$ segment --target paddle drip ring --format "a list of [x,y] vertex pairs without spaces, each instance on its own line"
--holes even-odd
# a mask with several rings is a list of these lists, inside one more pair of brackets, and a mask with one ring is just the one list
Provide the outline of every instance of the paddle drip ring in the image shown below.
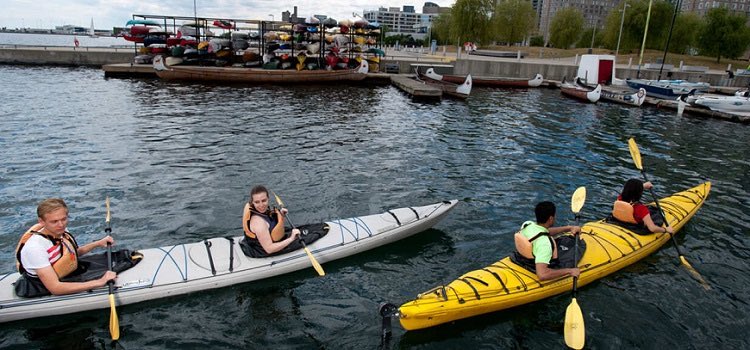
[[645,95],[645,90],[639,89],[637,93],[637,97],[639,98],[643,98]]

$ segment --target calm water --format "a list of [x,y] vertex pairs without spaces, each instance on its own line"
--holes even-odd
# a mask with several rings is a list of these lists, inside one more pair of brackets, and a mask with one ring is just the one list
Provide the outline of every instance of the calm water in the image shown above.
[[[82,243],[103,236],[106,196],[112,197],[113,233],[120,247],[149,248],[240,232],[241,209],[251,186],[262,182],[277,191],[289,206],[296,224],[374,213],[393,207],[425,204],[455,197],[463,202],[435,229],[394,244],[324,265],[327,275],[319,279],[312,269],[259,282],[117,308],[123,337],[118,344],[125,349],[282,348],[372,349],[380,347],[378,305],[385,301],[403,303],[418,293],[504,257],[512,251],[512,232],[531,215],[538,200],[557,201],[560,223],[572,222],[568,201],[576,186],[587,185],[588,195],[583,214],[588,221],[604,217],[625,178],[640,176],[632,165],[625,141],[633,135],[638,140],[646,168],[661,194],[673,193],[709,179],[714,185],[707,203],[677,237],[688,259],[714,287],[707,293],[681,267],[673,247],[667,246],[639,263],[581,289],[578,297],[586,322],[589,349],[657,348],[748,348],[750,259],[750,176],[750,127],[722,121],[682,117],[651,108],[633,109],[610,104],[584,105],[562,97],[557,90],[476,90],[467,102],[417,103],[393,88],[309,86],[294,88],[169,84],[154,80],[107,80],[101,70],[78,68],[27,68],[0,66],[0,146],[3,164],[0,179],[0,271],[12,270],[17,237],[35,220],[35,206],[43,197],[63,196],[72,208],[70,229]],[[563,295],[528,305],[423,331],[407,333],[394,324],[393,349],[519,348],[528,349],[563,348],[563,318],[571,296]],[[112,348],[108,331],[108,309],[80,314],[0,324],[0,348]]]

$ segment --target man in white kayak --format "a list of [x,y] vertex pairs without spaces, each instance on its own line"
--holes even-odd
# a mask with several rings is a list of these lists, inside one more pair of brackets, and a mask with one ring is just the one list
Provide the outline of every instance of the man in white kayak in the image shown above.
[[556,210],[555,205],[551,202],[547,201],[538,203],[535,209],[536,222],[532,221],[524,221],[520,231],[515,234],[516,251],[512,256],[512,260],[518,264],[536,273],[540,281],[548,280],[569,275],[576,278],[580,273],[579,268],[575,267],[577,262],[585,249],[583,242],[579,240],[578,257],[573,257],[567,253],[573,250],[572,244],[576,238],[560,235],[566,231],[578,236],[580,232],[580,226],[568,226],[554,227]]
[[79,257],[97,248],[106,248],[108,243],[114,244],[113,238],[109,236],[79,247],[72,235],[67,230],[69,209],[61,198],[51,198],[43,201],[37,207],[38,223],[31,227],[22,237],[16,249],[17,267],[22,276],[16,283],[16,294],[23,297],[41,296],[50,294],[59,295],[76,293],[105,286],[108,281],[115,279],[116,273],[112,271],[106,271],[98,278],[86,281],[76,282],[63,281],[65,278],[80,272]]

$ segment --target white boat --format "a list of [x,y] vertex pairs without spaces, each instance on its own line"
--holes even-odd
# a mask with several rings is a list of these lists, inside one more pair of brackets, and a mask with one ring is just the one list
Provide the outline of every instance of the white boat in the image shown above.
[[716,111],[742,116],[750,116],[750,97],[739,95],[730,96],[707,94],[701,94],[703,95],[689,96],[685,100],[690,104],[696,106],[701,106]]
[[89,36],[93,38],[96,38],[97,36],[95,32],[93,17],[91,20],[91,23],[89,31]]
[[[219,237],[196,242],[139,250],[143,257],[137,265],[119,274],[115,282],[115,299],[118,306],[210,289],[220,288],[276,276],[311,267],[311,260],[302,249],[283,254],[260,258],[248,258],[239,247],[240,237]],[[306,246],[319,263],[332,261],[394,242],[430,228],[438,222],[457,204],[457,199],[424,206],[392,209],[379,214],[342,219],[326,222],[327,234]],[[24,319],[109,308],[108,290],[106,286],[91,291],[61,296],[49,296],[34,298],[21,298],[15,295],[13,283],[21,276],[16,272],[0,275],[0,323]]]
[[603,89],[601,93],[601,99],[622,104],[638,107],[642,105],[646,98],[647,93],[645,89],[641,88],[634,92],[631,90],[623,90]]

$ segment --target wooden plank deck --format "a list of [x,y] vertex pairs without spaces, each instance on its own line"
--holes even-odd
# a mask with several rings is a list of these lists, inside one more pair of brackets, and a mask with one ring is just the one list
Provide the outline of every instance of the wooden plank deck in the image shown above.
[[391,83],[400,89],[412,96],[418,98],[442,98],[442,90],[436,87],[415,80],[411,78],[414,75],[408,74],[391,75]]

